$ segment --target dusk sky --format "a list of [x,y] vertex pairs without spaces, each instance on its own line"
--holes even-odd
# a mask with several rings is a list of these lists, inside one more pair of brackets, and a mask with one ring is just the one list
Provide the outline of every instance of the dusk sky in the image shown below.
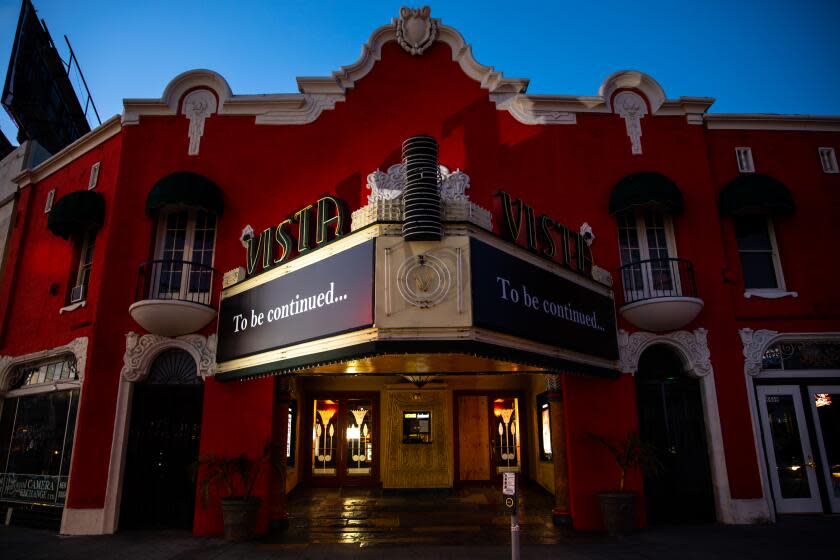
[[[478,61],[504,72],[506,76],[531,78],[530,93],[594,95],[604,78],[618,69],[639,69],[653,76],[663,87],[668,97],[709,96],[717,99],[710,112],[779,113],[840,115],[840,40],[837,36],[840,0],[655,2],[531,2],[522,0],[515,2],[431,2],[432,16],[461,31]],[[68,56],[63,34],[70,37],[103,121],[122,110],[123,97],[159,98],[170,79],[189,68],[208,68],[223,74],[236,94],[297,92],[295,76],[327,75],[340,66],[354,63],[372,31],[398,15],[401,2],[247,2],[146,0],[142,2],[32,0],[64,59]],[[20,9],[20,0],[0,0],[0,72],[5,76]],[[0,128],[15,143],[16,128],[2,111]]]

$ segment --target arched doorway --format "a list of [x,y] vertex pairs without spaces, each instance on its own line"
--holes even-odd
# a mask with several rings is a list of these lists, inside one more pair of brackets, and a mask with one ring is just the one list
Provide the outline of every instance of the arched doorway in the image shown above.
[[648,519],[651,524],[664,523],[715,520],[715,509],[702,400],[699,382],[685,373],[681,357],[667,345],[653,345],[641,354],[636,375],[637,399],[641,439],[656,447],[662,466],[659,473],[645,475],[645,494]]
[[189,469],[198,456],[203,396],[203,382],[197,374],[196,362],[190,354],[180,349],[164,350],[153,362],[147,378],[134,386],[120,513],[120,527],[124,529],[139,528],[174,528],[191,529],[195,504],[195,485]]

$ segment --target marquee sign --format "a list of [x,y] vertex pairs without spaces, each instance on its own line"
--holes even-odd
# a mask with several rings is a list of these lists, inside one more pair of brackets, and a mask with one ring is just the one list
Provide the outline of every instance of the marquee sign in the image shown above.
[[[349,231],[349,223],[347,207],[344,201],[332,196],[324,196],[315,203],[302,208],[277,225],[267,228],[257,236],[253,236],[245,240],[246,250],[246,272],[248,276],[271,269],[290,260],[294,254],[301,255],[321,246],[331,240],[340,238]],[[314,245],[312,241],[313,223],[315,236]]]
[[613,299],[575,282],[557,275],[473,238],[470,245],[473,307],[473,325],[609,360],[618,359],[615,309]]
[[517,244],[523,244],[530,251],[570,269],[588,276],[591,272],[593,261],[590,248],[581,235],[545,214],[537,216],[533,208],[526,204],[520,199],[513,199],[506,191],[498,191],[496,196],[500,198],[502,223],[499,227],[502,235]]
[[375,240],[369,241],[284,275],[222,299],[220,305],[217,359],[219,363],[264,352],[310,340],[370,326],[373,322],[373,281]]

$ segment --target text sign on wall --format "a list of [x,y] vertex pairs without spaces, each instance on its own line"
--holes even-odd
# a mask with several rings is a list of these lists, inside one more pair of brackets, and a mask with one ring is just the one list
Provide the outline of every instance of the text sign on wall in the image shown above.
[[60,506],[64,504],[66,496],[68,476],[56,476],[12,473],[0,474],[0,499],[8,501],[21,502]]
[[374,240],[362,244],[255,287],[222,300],[220,306],[217,357],[219,363],[339,333],[373,325],[373,278]]
[[482,242],[471,239],[471,259],[473,314],[473,325],[609,360],[618,358],[615,307],[611,298],[538,267]]

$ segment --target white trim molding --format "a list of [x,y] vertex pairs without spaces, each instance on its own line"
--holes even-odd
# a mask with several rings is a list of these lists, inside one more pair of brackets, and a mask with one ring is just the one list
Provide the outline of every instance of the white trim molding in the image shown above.
[[197,365],[198,372],[202,379],[215,374],[216,360],[216,335],[212,333],[209,337],[193,334],[172,338],[151,334],[141,335],[130,331],[126,336],[126,348],[124,356],[124,365],[121,371],[122,378],[130,382],[138,382],[144,380],[148,374],[151,364],[158,355],[165,350],[175,348],[181,349],[189,353],[194,359]]
[[[635,88],[645,96],[653,114],[672,115],[685,115],[689,124],[702,124],[704,115],[715,99],[704,97],[682,97],[668,101],[661,86],[650,75],[634,70],[622,70],[607,77],[601,85],[597,96],[555,95],[525,95],[530,80],[523,78],[507,78],[493,67],[481,64],[474,58],[471,47],[457,30],[431,17],[426,7],[419,10],[402,9],[400,17],[373,31],[355,63],[341,67],[327,76],[297,77],[299,93],[288,93],[261,95],[234,95],[225,79],[216,72],[202,69],[189,71],[176,76],[165,89],[160,99],[125,99],[122,124],[137,124],[143,115],[176,115],[180,99],[192,89],[210,89],[218,96],[218,115],[254,115],[257,125],[291,125],[312,123],[326,110],[333,110],[337,102],[344,102],[347,91],[368,74],[381,59],[383,47],[390,42],[396,42],[414,56],[421,56],[438,41],[450,47],[453,61],[458,63],[463,72],[486,90],[498,109],[507,111],[517,120],[525,124],[577,124],[576,112],[610,114],[612,94],[619,89]],[[405,40],[409,34],[414,40]]]
[[696,378],[701,378],[709,375],[712,371],[707,340],[707,329],[699,328],[693,331],[677,331],[666,334],[657,334],[649,332],[639,331],[631,334],[624,330],[620,330],[618,339],[620,356],[619,361],[621,371],[632,374],[636,373],[640,356],[650,346],[656,344],[665,344],[677,349],[681,352],[686,363],[686,371]]
[[87,356],[88,337],[78,337],[64,345],[45,350],[18,356],[10,356],[0,355],[0,397],[9,391],[12,373],[17,365],[39,361],[72,353],[76,361],[76,374],[79,384],[84,379]]
[[663,344],[674,348],[681,357],[685,373],[697,379],[700,385],[704,416],[717,519],[721,522],[730,524],[753,523],[768,518],[771,514],[765,499],[752,500],[732,499],[730,490],[715,382],[707,340],[708,331],[702,327],[691,331],[677,331],[661,335],[648,332],[638,332],[630,333],[619,329],[619,361],[621,371],[633,374],[637,372],[639,360],[644,350],[655,344]]

